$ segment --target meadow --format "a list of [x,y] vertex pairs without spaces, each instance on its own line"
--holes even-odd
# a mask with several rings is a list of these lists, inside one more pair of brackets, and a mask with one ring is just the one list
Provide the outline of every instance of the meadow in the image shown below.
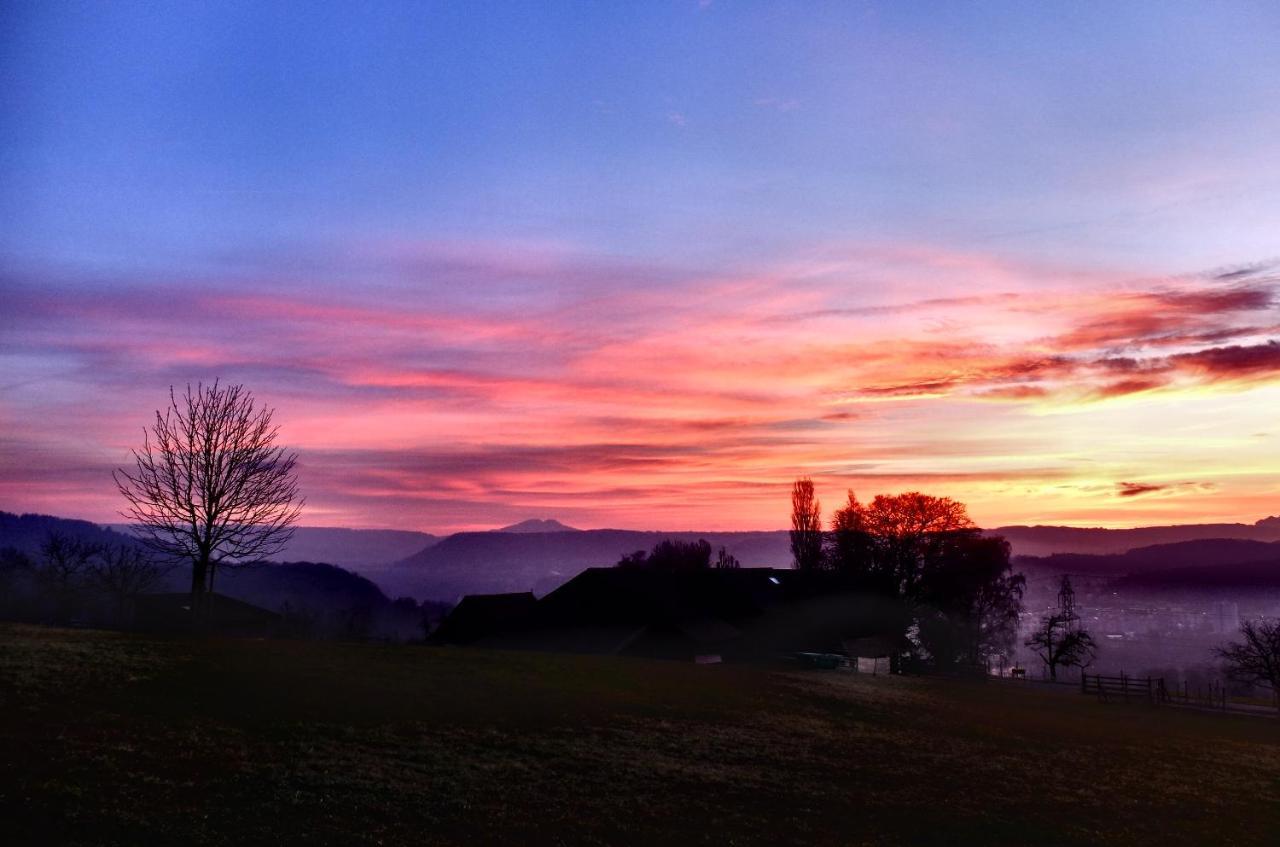
[[6,844],[698,844],[1264,844],[1280,832],[1280,721],[1129,704],[1102,704],[1066,690],[1026,685],[858,675],[777,667],[703,666],[640,660],[357,643],[184,639],[0,624],[0,811]]

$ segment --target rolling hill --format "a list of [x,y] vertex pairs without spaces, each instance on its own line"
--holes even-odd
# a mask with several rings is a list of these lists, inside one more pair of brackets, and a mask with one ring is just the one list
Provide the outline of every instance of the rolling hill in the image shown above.
[[1249,589],[1255,591],[1280,589],[1280,547],[1276,548],[1271,559],[1251,560],[1222,564],[1200,565],[1134,573],[1119,578],[1112,582],[1112,586],[1118,589],[1150,589],[1199,592],[1212,591],[1216,589]]
[[688,540],[706,539],[715,549],[724,546],[746,566],[785,566],[790,561],[789,540],[786,531],[708,533],[686,532],[651,532],[605,529],[542,533],[520,532],[475,532],[454,534],[391,567],[368,573],[391,594],[452,601],[465,594],[532,590],[544,594],[588,567],[614,565],[623,554],[649,549],[665,538]]
[[1016,559],[1018,566],[1034,570],[1045,570],[1062,573],[1121,576],[1141,573],[1153,575],[1187,567],[1203,567],[1212,568],[1251,562],[1262,562],[1280,559],[1280,543],[1220,538],[1216,539],[1202,539],[1141,547],[1121,553],[1105,555],[1069,553],[1038,557],[1023,556]]
[[301,561],[324,562],[350,568],[396,562],[437,542],[439,537],[423,532],[395,530],[354,529],[329,527],[298,527],[288,545],[274,558],[284,561]]
[[[411,555],[438,541],[438,536],[415,531],[300,526],[296,528],[288,544],[272,558],[282,561],[324,562],[345,567],[358,567],[392,563]],[[124,524],[111,524],[110,529],[119,533],[129,533],[129,526]]]
[[1048,556],[1056,553],[1115,554],[1141,547],[1206,539],[1237,539],[1261,541],[1280,541],[1280,518],[1270,517],[1253,523],[1193,524],[1114,529],[1053,526],[1003,526],[990,531],[1008,538],[1017,556]]
[[[374,581],[349,569],[334,565],[307,561],[295,561],[218,569],[215,580],[215,591],[275,611],[288,610],[309,619],[313,634],[338,634],[352,628],[352,614],[360,615],[360,626],[376,633],[402,637],[413,637],[421,633],[420,613],[394,604]],[[134,544],[131,536],[87,522],[42,515],[18,515],[0,512],[0,548],[15,548],[39,560],[41,546],[52,531],[99,544]],[[186,591],[190,584],[190,569],[179,566],[169,572],[155,591]],[[338,534],[364,531],[340,530]]]
[[[625,553],[649,549],[665,537],[692,541],[703,537],[716,548],[723,546],[746,566],[787,566],[791,558],[786,530],[746,532],[667,532],[602,529],[578,530],[552,519],[530,519],[495,531],[457,533],[440,539],[430,534],[406,531],[302,527],[278,558],[287,561],[326,562],[352,570],[376,583],[388,595],[452,602],[463,594],[514,591],[547,592],[588,567],[614,564]],[[1004,526],[990,531],[1008,538],[1021,566],[1031,569],[1118,576],[1150,569],[1225,564],[1274,558],[1270,545],[1280,540],[1280,518],[1267,518],[1252,524],[1199,524],[1118,529],[1047,526]],[[0,513],[0,544],[37,545],[47,531],[45,522],[65,519]],[[108,540],[122,540],[122,534],[82,521],[73,521],[75,531]]]
[[[454,534],[394,565],[362,571],[391,594],[454,602],[462,594],[519,591],[547,592],[588,567],[614,564],[624,553],[648,549],[664,538],[691,540],[705,538],[715,548],[723,546],[747,567],[787,566],[791,560],[787,530],[752,532],[650,532],[623,530],[579,530],[537,532],[526,530]],[[1121,529],[1008,526],[990,531],[1008,538],[1020,563],[1056,571],[1121,575],[1144,569],[1233,562],[1276,555],[1268,542],[1280,541],[1280,521],[1269,519],[1252,524],[1211,524]],[[1036,557],[1036,550],[1059,555]]]

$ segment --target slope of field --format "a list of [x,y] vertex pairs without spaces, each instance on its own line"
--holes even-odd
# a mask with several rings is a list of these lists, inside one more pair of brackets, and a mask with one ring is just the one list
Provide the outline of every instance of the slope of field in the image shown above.
[[0,628],[0,799],[7,844],[648,844],[1266,844],[1280,826],[1280,736],[1276,721],[1097,703],[1067,690],[739,667],[344,643],[160,640],[117,634],[4,626]]

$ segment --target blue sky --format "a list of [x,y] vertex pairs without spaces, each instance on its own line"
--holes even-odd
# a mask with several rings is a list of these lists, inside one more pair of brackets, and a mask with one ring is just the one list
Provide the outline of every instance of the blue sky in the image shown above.
[[874,238],[935,241],[1183,269],[1213,261],[1230,247],[1244,260],[1269,247],[1261,218],[1274,214],[1280,169],[1270,143],[1280,124],[1280,13],[1271,4],[1039,4],[503,3],[252,4],[7,3],[5,25],[5,251],[24,259],[184,264],[229,252],[422,232],[569,242],[613,254],[677,257],[703,263],[746,260],[827,239]]

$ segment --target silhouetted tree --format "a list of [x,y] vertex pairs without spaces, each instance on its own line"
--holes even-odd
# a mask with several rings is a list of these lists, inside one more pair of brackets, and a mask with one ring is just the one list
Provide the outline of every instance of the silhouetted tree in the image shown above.
[[862,507],[860,515],[861,526],[871,543],[870,563],[873,576],[904,598],[913,598],[918,594],[921,580],[925,572],[936,563],[957,534],[975,534],[977,529],[969,517],[963,504],[950,498],[927,495],[917,492],[907,492],[899,495],[877,495],[871,503]]
[[946,534],[946,542],[924,572],[919,587],[920,608],[918,615],[920,641],[939,666],[959,663],[974,666],[985,666],[990,658],[1011,653],[1014,642],[1026,577],[1011,570],[1009,543],[1001,537],[984,537],[975,532],[956,532]]
[[863,519],[863,508],[852,491],[848,491],[846,504],[833,514],[826,555],[829,567],[850,576],[865,578],[872,572],[873,542]]
[[957,540],[979,535],[979,531],[969,518],[964,505],[952,499],[911,492],[898,495],[877,495],[869,504],[860,503],[850,491],[846,504],[834,513],[828,550],[831,566],[871,588],[908,599],[918,597],[921,581],[928,570],[937,566]]
[[710,568],[711,544],[703,539],[693,542],[665,539],[654,546],[647,555],[641,551],[625,555],[617,562],[617,567],[672,571],[703,570]]
[[100,548],[88,569],[89,578],[98,588],[113,599],[117,621],[123,620],[128,603],[138,595],[154,589],[173,566],[159,564],[143,549],[129,544],[117,544]]
[[37,571],[37,564],[27,553],[14,547],[0,548],[0,612],[7,617],[16,616],[24,619],[30,616],[31,610],[24,586],[29,588]]
[[1011,570],[1009,545],[1003,538],[983,536],[960,501],[913,492],[878,496],[864,505],[850,490],[846,503],[834,513],[827,548],[828,565],[843,575],[854,585],[893,597],[906,605],[917,628],[913,639],[940,667],[962,663],[982,666],[991,656],[1006,655],[1012,650],[1026,579]]
[[193,608],[201,608],[200,596],[211,588],[215,567],[268,558],[288,542],[302,505],[294,473],[297,456],[275,445],[279,428],[272,423],[272,410],[257,407],[251,393],[241,385],[221,386],[216,382],[211,386],[188,387],[180,402],[171,387],[169,408],[156,414],[151,430],[144,429],[144,447],[134,451],[135,470],[117,470],[112,475],[130,507],[121,513],[134,524],[138,539],[157,555],[191,563]]
[[740,563],[738,559],[727,551],[727,549],[722,545],[717,552],[717,558],[714,566],[718,569],[740,569]]
[[100,551],[98,546],[83,539],[54,531],[49,533],[41,547],[41,564],[38,571],[39,581],[53,603],[57,615],[61,620],[70,617],[77,608],[81,599],[91,564]]
[[341,624],[340,633],[342,637],[358,640],[362,640],[368,637],[373,623],[373,610],[368,604],[358,604],[337,613]]
[[812,481],[807,477],[796,480],[792,489],[792,525],[790,533],[790,544],[793,557],[793,568],[804,570],[813,570],[822,568],[824,564],[823,545],[823,537],[820,514],[820,503],[816,497]]
[[1228,674],[1234,680],[1250,683],[1271,689],[1280,709],[1280,621],[1247,620],[1242,623],[1240,631],[1244,641],[1232,642],[1213,650],[1217,656],[1226,661]]
[[1057,668],[1076,666],[1083,668],[1091,663],[1096,653],[1096,644],[1089,632],[1079,626],[1079,617],[1075,609],[1074,590],[1068,575],[1063,575],[1060,584],[1057,610],[1042,618],[1039,627],[1025,643],[1042,659],[1049,671],[1050,679],[1057,680]]
[[8,575],[15,576],[23,572],[35,570],[36,565],[33,559],[25,552],[17,547],[7,546],[0,548],[0,576]]
[[686,542],[675,540],[665,540],[658,543],[649,553],[648,564],[651,568],[671,570],[704,570],[710,568],[711,545],[704,538],[694,542]]

